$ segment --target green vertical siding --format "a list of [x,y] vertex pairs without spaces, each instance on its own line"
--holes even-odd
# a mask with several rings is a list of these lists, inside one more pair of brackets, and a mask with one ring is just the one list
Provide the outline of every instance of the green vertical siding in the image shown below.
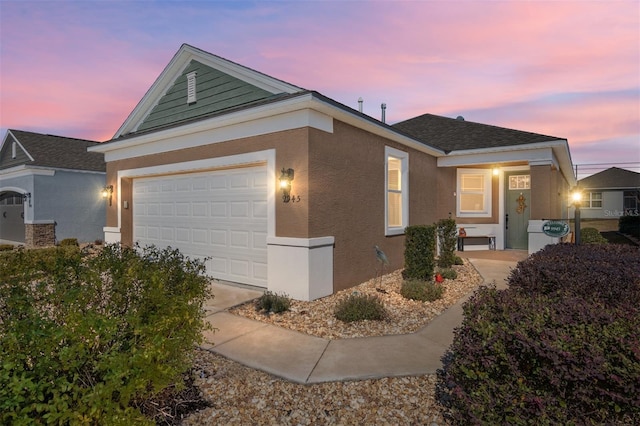
[[[161,99],[137,130],[147,130],[167,125],[256,101],[272,96],[273,94],[222,72],[204,65],[196,61],[191,61],[184,71],[176,80],[173,85]],[[194,71],[197,71],[196,84],[196,103],[187,104],[187,80],[186,75]]]

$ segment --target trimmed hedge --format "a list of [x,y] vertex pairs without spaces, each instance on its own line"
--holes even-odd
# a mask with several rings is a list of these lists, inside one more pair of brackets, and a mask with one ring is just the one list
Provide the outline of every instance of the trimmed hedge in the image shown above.
[[608,243],[607,239],[603,237],[598,229],[592,227],[588,227],[581,230],[581,244],[606,244]]
[[437,230],[439,250],[438,266],[442,268],[450,268],[455,264],[456,260],[455,251],[457,247],[457,231],[455,219],[448,218],[450,219],[442,219],[437,222]]
[[456,330],[453,343],[443,358],[443,368],[438,371],[437,396],[444,408],[444,414],[454,424],[640,424],[640,408],[640,290],[640,250],[634,247],[613,245],[595,246],[556,245],[548,247],[520,263],[510,276],[508,289],[500,292],[494,288],[481,287],[464,306],[464,318],[462,326]]
[[432,280],[435,268],[436,238],[436,225],[414,225],[405,228],[405,268],[403,272],[404,278],[408,279],[427,280]]
[[73,246],[36,250],[22,250],[0,254],[0,424],[140,424],[151,423],[138,409],[145,401],[173,384],[180,385],[182,373],[190,367],[189,355],[194,345],[202,341],[204,302],[209,296],[203,263],[186,259],[176,250],[158,250],[152,247],[137,250],[108,245],[97,255],[90,255]]

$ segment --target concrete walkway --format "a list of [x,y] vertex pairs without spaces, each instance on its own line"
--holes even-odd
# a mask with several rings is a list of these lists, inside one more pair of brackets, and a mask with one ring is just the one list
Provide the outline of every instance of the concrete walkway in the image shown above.
[[[329,340],[308,335],[230,314],[226,311],[231,307],[260,296],[261,291],[214,283],[214,298],[207,308],[210,313],[206,319],[218,330],[204,334],[207,342],[203,347],[247,366],[299,383],[311,383],[426,374],[435,373],[441,366],[441,357],[453,340],[453,329],[462,323],[462,305],[468,296],[451,307],[417,332],[404,335]],[[518,260],[526,258],[526,252],[494,252],[472,252],[458,253],[468,258],[482,276],[486,285],[495,281],[498,288],[506,288],[506,279]]]

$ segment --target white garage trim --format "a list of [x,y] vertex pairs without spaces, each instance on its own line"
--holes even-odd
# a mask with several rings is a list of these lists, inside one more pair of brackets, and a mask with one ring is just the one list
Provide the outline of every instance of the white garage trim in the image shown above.
[[265,287],[267,286],[267,178],[265,162],[257,165],[175,174],[167,174],[133,179],[132,205],[133,209],[133,240],[143,246],[154,245],[161,248],[168,246],[179,249],[186,257],[204,260],[208,275],[218,279]]
[[[267,236],[275,236],[276,168],[275,163],[276,153],[274,148],[269,150],[259,151],[250,153],[205,159],[199,160],[133,169],[121,170],[117,173],[118,188],[121,188],[121,182],[123,178],[131,178],[148,177],[156,175],[160,175],[184,173],[213,170],[220,168],[246,166],[254,164],[266,163],[267,178]],[[121,230],[122,206],[121,191],[118,190],[116,195],[118,202],[118,224],[116,229]]]

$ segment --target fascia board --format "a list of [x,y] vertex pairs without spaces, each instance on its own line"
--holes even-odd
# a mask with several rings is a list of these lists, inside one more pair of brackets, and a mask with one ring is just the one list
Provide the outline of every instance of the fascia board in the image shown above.
[[140,125],[170,87],[192,60],[196,60],[206,65],[229,74],[272,93],[295,93],[302,89],[239,65],[185,44],[181,47],[161,73],[112,138],[115,139],[136,129]]
[[533,144],[476,149],[454,151],[443,157],[438,158],[437,163],[439,167],[447,167],[476,164],[492,164],[501,162],[516,161],[528,161],[531,165],[542,164],[552,164],[559,169],[570,186],[576,186],[576,179],[573,172],[573,166],[570,155],[567,140],[558,140]]
[[436,148],[428,146],[421,142],[393,131],[385,126],[374,122],[334,106],[317,98],[313,100],[317,103],[316,109],[341,121],[382,137],[436,157],[444,156],[445,152]]
[[16,178],[26,176],[51,176],[55,175],[55,170],[51,168],[44,168],[31,166],[21,165],[14,167],[8,169],[0,170],[0,179],[5,179]]
[[[444,155],[443,151],[437,150],[360,117],[355,116],[334,106],[315,98],[311,92],[307,94],[273,104],[269,104],[200,121],[189,124],[105,144],[88,147],[89,152],[104,153],[106,162],[204,145],[279,131],[305,127],[312,127],[329,133],[333,132],[333,118],[340,120],[417,150],[436,156]],[[216,134],[210,134],[214,129]],[[179,144],[176,139],[182,139]]]

